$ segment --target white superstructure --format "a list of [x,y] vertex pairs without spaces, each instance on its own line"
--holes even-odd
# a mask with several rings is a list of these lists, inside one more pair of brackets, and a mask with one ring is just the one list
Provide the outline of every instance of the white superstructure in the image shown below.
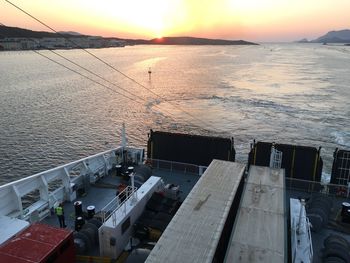
[[100,255],[103,256],[113,258],[117,258],[127,245],[132,234],[133,226],[144,210],[147,203],[154,192],[164,190],[164,183],[160,177],[152,176],[138,189],[131,189],[131,191],[124,202],[119,203],[119,198],[118,196],[114,199],[106,207],[101,210],[104,211],[112,204],[114,203],[118,204],[114,210],[110,211],[110,215],[99,229],[99,235]]
[[[10,218],[15,218],[25,220],[32,222],[40,221],[50,214],[52,208],[56,207],[61,202],[74,200],[79,190],[87,191],[92,183],[108,174],[115,165],[125,159],[136,164],[141,164],[143,160],[144,149],[129,147],[119,147],[114,149],[110,150],[91,156],[30,176],[4,185],[0,186],[0,216]],[[33,198],[35,199],[29,206],[24,208],[24,201]],[[1,227],[8,227],[5,224]],[[5,221],[10,223],[10,220]]]
[[290,215],[291,223],[290,221],[291,227],[291,245],[292,263],[309,263],[313,262],[313,250],[311,237],[310,224],[309,220],[306,216],[305,205],[305,201],[292,198],[290,198]]

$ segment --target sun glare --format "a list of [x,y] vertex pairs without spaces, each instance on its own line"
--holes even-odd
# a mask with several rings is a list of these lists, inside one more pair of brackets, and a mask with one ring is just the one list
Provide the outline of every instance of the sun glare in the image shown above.
[[138,28],[150,35],[150,37],[162,37],[165,32],[167,26],[166,24],[167,16],[169,16],[172,11],[171,8],[170,1],[158,0],[141,1],[139,0],[127,0],[129,1],[117,2],[117,3],[113,1],[112,8],[109,12],[110,17],[115,20],[119,23],[123,23],[125,26],[133,28]]
[[[70,30],[92,35],[111,36],[130,38],[161,38],[167,36],[190,36],[224,38],[233,39],[250,37],[250,39],[271,39],[271,35],[282,36],[289,33],[293,38],[297,34],[304,36],[306,29],[317,34],[328,29],[345,28],[348,24],[348,14],[349,0],[337,0],[342,7],[339,11],[331,0],[244,0],[129,0],[125,1],[107,0],[102,1],[84,0],[52,0],[48,6],[47,0],[37,0],[35,1],[22,1],[21,6],[53,27],[61,31]],[[0,8],[7,8],[4,12],[5,22],[10,25],[38,30],[47,30],[28,18],[18,14],[17,10],[4,3]]]

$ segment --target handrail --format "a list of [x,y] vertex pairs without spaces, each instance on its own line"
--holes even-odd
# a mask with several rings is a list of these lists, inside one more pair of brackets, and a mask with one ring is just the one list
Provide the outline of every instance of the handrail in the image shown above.
[[302,260],[302,262],[313,262],[313,250],[311,234],[310,222],[307,216],[304,215],[300,216],[302,220],[298,220],[295,213],[291,214],[291,246],[292,262],[301,262],[295,260]]
[[[49,210],[54,206],[54,201],[58,200],[61,202],[65,200],[72,201],[75,197],[74,189],[81,187],[85,188],[87,185],[103,176],[107,175],[117,161],[115,157],[120,155],[122,147],[119,147],[109,150],[68,163],[33,175],[0,186],[0,196],[5,197],[1,200],[3,204],[0,208],[0,215],[11,216],[22,218],[26,216],[25,211],[26,207],[23,206],[23,200],[27,200],[28,196],[35,191],[39,191],[41,199],[49,203]],[[142,158],[143,148],[127,147],[128,153],[132,159],[140,163]],[[35,201],[30,203],[33,209],[38,205]],[[50,189],[50,184],[55,186],[54,190]],[[36,209],[29,212],[35,212]]]
[[202,175],[206,169],[208,167],[206,166],[201,166],[193,164],[166,160],[156,159],[147,159],[146,162],[152,164],[153,168],[160,169],[164,169],[172,171],[181,171],[185,173],[188,173]]
[[310,243],[309,241],[310,247],[309,245],[310,255],[310,262],[312,262],[313,258],[313,247],[312,243],[311,230],[311,224],[308,217],[306,217],[307,227],[308,236]]
[[71,162],[67,164],[61,165],[51,169],[41,172],[35,174],[12,182],[10,182],[6,184],[0,186],[0,190],[2,188],[8,187],[7,186],[16,184],[38,177],[42,175],[45,175],[55,171],[58,171],[64,168],[68,168],[73,167],[77,164],[84,161],[89,161],[87,160],[92,159],[98,157],[114,152],[120,148],[121,147],[117,147],[117,148],[109,150],[90,156]]
[[293,218],[291,223],[292,229],[292,239],[291,237],[292,242],[291,247],[294,248],[292,252],[293,256],[292,255],[293,261],[293,263],[295,262],[297,251],[297,245],[296,243],[297,237],[295,222],[295,218]]
[[297,190],[306,191],[312,194],[313,193],[320,193],[328,196],[335,197],[346,197],[348,188],[346,185],[334,184],[330,183],[313,181],[307,180],[288,177],[286,177],[286,184],[285,188],[288,190]]
[[101,209],[102,215],[102,222],[105,223],[117,210],[123,206],[124,206],[124,211],[126,211],[126,203],[129,199],[133,197],[134,193],[136,195],[135,197],[137,198],[137,187],[132,188],[131,186],[128,186],[114,198],[104,207]]

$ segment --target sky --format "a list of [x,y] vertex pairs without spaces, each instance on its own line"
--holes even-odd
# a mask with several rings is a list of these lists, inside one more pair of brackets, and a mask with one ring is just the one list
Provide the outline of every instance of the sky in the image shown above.
[[[229,39],[236,40],[241,39],[258,42],[285,42],[299,40],[303,38],[314,39],[332,30],[350,29],[350,0],[121,0],[19,0],[9,0],[37,18],[46,23],[57,31],[75,31],[83,34],[96,35],[107,37],[136,38],[150,39],[158,37],[171,36],[187,36]],[[5,0],[0,0],[0,23],[7,25],[42,31],[49,31],[49,30],[11,5]]]

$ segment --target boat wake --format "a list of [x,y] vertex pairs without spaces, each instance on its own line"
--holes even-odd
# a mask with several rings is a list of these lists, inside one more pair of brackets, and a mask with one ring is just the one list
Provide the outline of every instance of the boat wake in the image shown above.
[[331,133],[331,135],[334,139],[335,142],[340,145],[344,147],[350,147],[350,132],[339,131],[335,131]]

